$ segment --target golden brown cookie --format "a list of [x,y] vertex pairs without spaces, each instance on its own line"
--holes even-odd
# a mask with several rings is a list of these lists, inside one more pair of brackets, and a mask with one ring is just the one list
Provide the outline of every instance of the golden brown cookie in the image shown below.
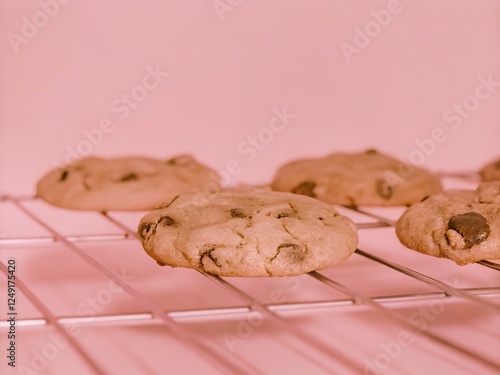
[[386,206],[409,205],[419,201],[426,196],[442,191],[442,187],[438,176],[424,169],[409,165],[374,150],[369,150],[362,153],[335,153],[322,158],[300,160],[292,162],[283,166],[278,170],[272,183],[272,189],[279,191],[286,191],[313,197],[328,203],[344,205],[371,205]]
[[68,166],[51,171],[40,180],[37,186],[37,196],[51,204],[66,208],[81,210],[149,210],[180,194],[196,189],[204,190],[208,187],[215,188],[219,186],[219,177],[213,170],[199,163],[192,157],[188,155],[181,155],[168,160],[160,160],[143,157],[124,157],[107,159],[92,157],[80,160]]
[[476,262],[482,260],[500,259],[500,181],[498,182],[487,182],[480,184],[476,191],[468,190],[450,190],[429,197],[422,202],[415,204],[408,208],[397,222],[396,231],[399,240],[407,247],[431,256],[448,258],[460,265]]
[[328,205],[311,198],[294,194],[247,188],[226,189],[206,196],[201,193],[183,194],[162,208],[151,212],[144,216],[139,224],[138,235],[147,253],[161,265],[190,268],[224,276],[243,276],[248,277],[297,275],[332,266],[345,260],[355,251],[358,239],[356,229],[352,221]]

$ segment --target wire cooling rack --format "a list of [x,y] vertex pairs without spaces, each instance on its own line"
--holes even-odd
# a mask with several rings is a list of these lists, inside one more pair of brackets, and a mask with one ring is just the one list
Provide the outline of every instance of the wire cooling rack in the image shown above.
[[[50,206],[36,199],[4,196],[0,203],[0,341],[2,356],[0,364],[2,374],[300,374],[500,374],[500,265],[487,261],[461,267],[448,260],[426,256],[404,248],[395,237],[394,224],[405,208],[338,207],[339,211],[353,219],[359,228],[360,247],[348,261],[329,269],[289,278],[223,278],[190,270],[160,267],[144,253],[135,233],[142,212],[75,212]],[[476,188],[475,175],[444,175],[443,182],[446,188]]]

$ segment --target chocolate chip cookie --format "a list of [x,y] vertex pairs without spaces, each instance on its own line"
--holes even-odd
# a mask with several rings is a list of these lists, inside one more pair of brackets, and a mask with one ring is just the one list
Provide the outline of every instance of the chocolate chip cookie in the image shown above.
[[194,189],[219,188],[219,177],[213,170],[199,163],[192,157],[188,155],[181,155],[167,160],[160,160],[143,157],[124,157],[107,159],[94,157],[83,159],[65,167],[54,170],[44,176],[37,185],[37,196],[51,204],[62,207],[80,210],[149,210],[180,194]]
[[481,169],[479,173],[483,181],[500,181],[500,159],[486,165]]
[[424,169],[409,165],[374,150],[369,150],[362,153],[335,153],[322,158],[299,160],[285,165],[278,170],[272,184],[273,189],[279,191],[286,191],[313,197],[328,203],[344,205],[372,205],[384,206],[407,205],[420,201],[424,197],[442,191],[440,180],[437,176]]
[[356,229],[352,221],[328,205],[311,198],[294,194],[247,188],[225,189],[205,197],[202,193],[183,194],[161,208],[145,215],[139,223],[138,235],[146,252],[161,265],[190,268],[222,276],[262,277],[271,276],[291,276],[329,267],[345,260],[355,251],[358,240]]
[[449,190],[429,197],[422,202],[415,204],[408,208],[398,221],[396,227],[396,233],[402,244],[419,252],[437,257],[449,258],[458,264],[463,265],[483,260],[500,259],[500,181],[498,182],[487,182],[480,184],[476,191],[468,190]]

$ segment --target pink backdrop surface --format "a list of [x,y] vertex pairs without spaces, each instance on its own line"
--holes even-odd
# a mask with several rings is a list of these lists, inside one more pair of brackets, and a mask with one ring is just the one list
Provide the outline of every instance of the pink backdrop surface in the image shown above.
[[356,151],[372,147],[435,170],[475,170],[499,155],[500,123],[500,2],[495,0],[461,1],[402,0],[378,1],[179,1],[55,1],[24,2],[1,0],[0,5],[0,193],[32,195],[37,179],[53,166],[89,153],[108,156],[137,154],[166,158],[179,153],[190,153],[219,171],[227,171],[228,162],[234,167],[228,183],[267,183],[281,164],[299,157],[323,155],[335,151]]
[[[183,0],[104,1],[62,0],[0,0],[0,195],[33,195],[36,182],[50,168],[88,155],[142,155],[164,158],[187,152],[221,172],[228,184],[269,182],[280,165],[296,158],[319,156],[336,151],[357,151],[373,148],[437,171],[473,171],[500,155],[500,0],[350,0]],[[160,267],[143,252],[134,234],[141,212],[111,213],[111,217],[56,208],[37,200],[23,200],[23,207],[41,220],[38,224],[8,201],[0,201],[1,263],[14,256],[19,262],[19,277],[55,316],[85,318],[77,306],[108,290],[109,280],[80,254],[85,254],[108,270],[124,270],[129,284],[164,311],[185,312],[246,304],[191,270]],[[217,373],[159,326],[146,323],[132,326],[80,324],[75,340],[109,373],[186,373]],[[364,364],[384,355],[381,345],[397,339],[400,327],[364,311],[330,314],[329,310],[289,320],[292,327],[300,327]],[[498,287],[498,272],[476,264],[460,268],[448,260],[428,257],[402,247],[391,228],[368,228],[359,232],[361,249],[462,289]],[[498,338],[490,327],[498,327],[498,314],[447,298],[446,310],[429,329],[498,364]],[[400,296],[432,292],[438,290],[357,255],[325,273],[366,296]],[[446,351],[436,351],[420,340],[387,366],[387,374],[486,374],[483,363]],[[252,365],[274,369],[268,373],[320,373],[301,367],[300,354],[274,344],[277,330],[264,328],[238,347],[237,356]],[[243,279],[230,281],[260,301],[281,290],[289,303],[335,300],[338,294],[308,278],[293,292],[275,279],[257,280]],[[34,351],[49,347],[52,325],[37,328],[19,327],[18,364],[30,365]],[[227,353],[220,333],[237,332],[239,321],[225,318],[219,322],[206,320],[181,326]],[[40,374],[91,373],[69,346],[49,362]],[[150,311],[126,293],[117,294],[97,311],[104,317]],[[44,316],[20,294],[20,319]],[[396,220],[403,207],[367,211]],[[73,246],[52,240],[53,233],[39,224],[43,223],[72,241]],[[472,187],[473,183],[447,178],[445,187]],[[428,303],[423,300],[403,311],[409,317]],[[8,348],[5,324],[0,331],[0,349]],[[373,218],[357,212],[356,223],[372,223]],[[6,290],[6,279],[0,276],[0,291]],[[0,366],[3,372],[7,357],[2,354]],[[7,306],[3,291],[0,305]],[[15,245],[24,236],[24,246]]]

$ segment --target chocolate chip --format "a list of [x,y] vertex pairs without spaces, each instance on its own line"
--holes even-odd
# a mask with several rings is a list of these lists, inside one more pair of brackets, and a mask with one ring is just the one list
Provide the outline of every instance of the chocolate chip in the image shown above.
[[69,174],[69,171],[67,170],[63,170],[62,172],[59,180],[62,181],[66,180]]
[[204,261],[204,257],[208,257],[217,267],[221,267],[221,266],[218,262],[218,258],[211,254],[216,250],[214,247],[212,247],[200,254],[200,262],[202,265],[204,264],[203,259]]
[[429,197],[429,195],[425,196],[424,198],[422,198],[420,202],[422,202],[428,199]]
[[189,164],[193,162],[193,158],[189,155],[182,155],[175,157],[168,160],[165,162],[169,165],[185,165]]
[[292,193],[309,196],[310,197],[316,197],[316,195],[314,191],[315,186],[316,188],[316,183],[313,181],[305,181],[303,182],[292,189]]
[[235,208],[230,210],[231,217],[236,218],[244,218],[248,217],[247,212],[246,214],[243,210]]
[[276,218],[281,219],[281,218],[294,217],[294,215],[289,214],[291,213],[284,212],[283,213],[279,213],[276,217]]
[[86,191],[91,191],[92,189],[88,182],[88,177],[90,176],[86,175],[85,174],[83,181],[83,186]]
[[284,256],[288,259],[294,262],[301,262],[304,260],[305,256],[302,246],[295,244],[288,243],[284,243],[284,244],[279,245],[277,249],[278,252],[275,258],[279,255]]
[[138,175],[134,173],[130,173],[121,177],[120,181],[124,182],[128,181],[137,180],[139,179]]
[[485,218],[477,212],[470,212],[458,215],[457,215],[450,218],[448,225],[449,228],[459,233],[463,238],[466,248],[471,248],[473,245],[478,244],[486,240],[490,232],[490,228]]
[[376,191],[378,195],[385,199],[389,199],[393,196],[394,190],[392,186],[384,179],[377,179],[376,182]]
[[139,236],[143,239],[147,236],[153,225],[153,223],[142,223],[139,228],[138,232]]
[[169,216],[163,216],[159,219],[158,223],[160,224],[160,223],[165,226],[170,226],[174,224],[176,222]]
[[365,151],[365,154],[378,154],[378,151],[374,149],[369,149]]

